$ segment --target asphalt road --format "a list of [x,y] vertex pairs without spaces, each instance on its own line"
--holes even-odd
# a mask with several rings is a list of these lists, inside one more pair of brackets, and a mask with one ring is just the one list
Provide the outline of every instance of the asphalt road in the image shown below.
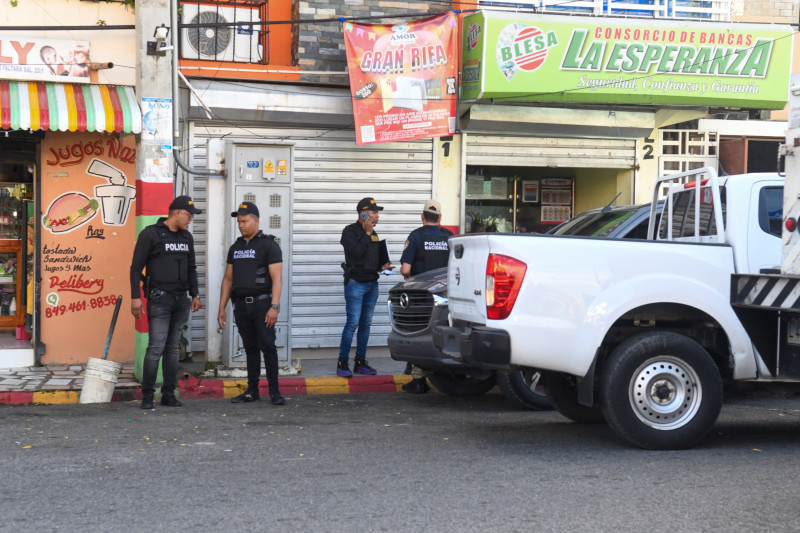
[[695,450],[659,452],[631,448],[604,426],[577,426],[553,412],[531,412],[514,409],[497,393],[474,399],[451,398],[437,393],[420,396],[387,393],[292,397],[283,408],[264,402],[236,406],[225,400],[186,401],[184,408],[141,411],[136,403],[54,406],[0,406],[0,531],[185,531],[203,529],[234,531],[521,531],[774,532],[800,529],[800,397],[785,399],[749,395],[729,401],[711,435]]

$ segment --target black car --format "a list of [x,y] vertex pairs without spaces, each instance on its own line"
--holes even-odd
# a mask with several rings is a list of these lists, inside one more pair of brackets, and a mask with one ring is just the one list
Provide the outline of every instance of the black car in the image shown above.
[[[394,360],[409,362],[423,369],[434,386],[445,394],[456,396],[480,395],[487,392],[497,384],[504,396],[518,405],[533,409],[549,409],[550,405],[539,383],[540,374],[536,369],[523,368],[507,373],[498,373],[490,370],[471,367],[463,362],[446,356],[433,345],[432,338],[433,323],[448,319],[447,292],[447,268],[441,268],[414,276],[390,289],[388,304],[392,327],[388,340],[391,356]],[[642,206],[616,206],[586,211],[559,225],[548,233],[559,235],[569,235],[611,238],[646,238],[650,211],[650,204]]]

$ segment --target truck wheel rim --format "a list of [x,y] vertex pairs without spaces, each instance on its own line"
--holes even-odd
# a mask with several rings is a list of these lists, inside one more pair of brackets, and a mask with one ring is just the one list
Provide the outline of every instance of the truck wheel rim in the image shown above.
[[630,385],[629,398],[631,406],[639,419],[649,427],[660,430],[673,430],[684,426],[694,418],[701,404],[702,396],[702,387],[697,374],[692,367],[687,365],[680,359],[668,356],[659,356],[650,359],[640,366],[633,375]]

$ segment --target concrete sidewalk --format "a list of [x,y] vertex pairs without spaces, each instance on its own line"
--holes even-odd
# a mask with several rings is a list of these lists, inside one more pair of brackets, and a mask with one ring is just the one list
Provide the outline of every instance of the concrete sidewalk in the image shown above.
[[[303,360],[300,374],[293,366],[281,366],[280,392],[287,397],[303,394],[341,394],[365,392],[398,392],[402,384],[410,381],[411,377],[403,374],[405,364],[386,358],[380,358],[368,361],[379,373],[374,376],[355,376],[351,379],[335,377],[335,360]],[[42,404],[65,404],[78,403],[82,387],[85,365],[62,365],[54,366],[0,369],[0,404],[15,405]],[[181,362],[179,368],[178,394],[181,399],[233,398],[247,389],[246,372],[243,368],[229,369],[219,368],[203,373],[203,363]],[[111,401],[132,401],[141,399],[140,384],[134,379],[134,364],[125,364],[118,378]],[[259,387],[262,396],[269,397],[268,386],[262,370],[262,379]]]

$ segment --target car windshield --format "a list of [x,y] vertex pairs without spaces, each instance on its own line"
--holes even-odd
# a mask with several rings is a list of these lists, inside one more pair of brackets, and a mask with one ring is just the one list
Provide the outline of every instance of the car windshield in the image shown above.
[[556,235],[571,235],[582,236],[605,237],[610,234],[624,222],[635,214],[641,208],[633,206],[631,209],[607,211],[608,212],[596,211],[587,213],[580,215],[556,228],[552,233]]

